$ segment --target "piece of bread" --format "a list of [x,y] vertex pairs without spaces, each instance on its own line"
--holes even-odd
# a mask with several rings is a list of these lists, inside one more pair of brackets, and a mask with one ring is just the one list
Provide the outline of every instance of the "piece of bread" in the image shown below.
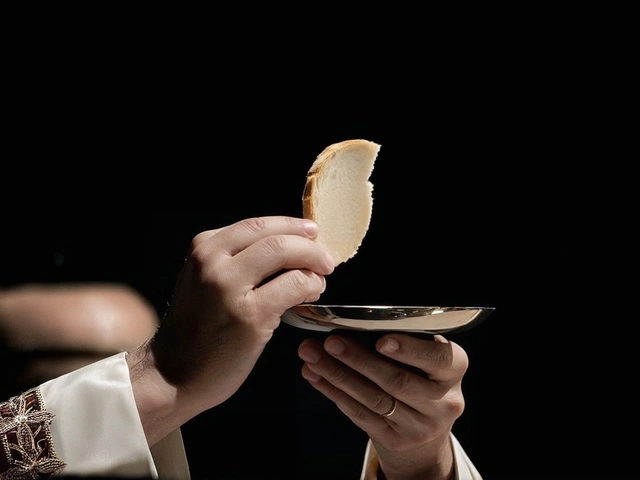
[[319,234],[317,240],[331,253],[336,266],[353,257],[357,252],[368,230],[372,214],[373,198],[373,185],[369,180],[381,145],[362,139],[353,139],[329,145],[320,153],[308,171],[303,196],[303,217],[313,220],[319,225]]

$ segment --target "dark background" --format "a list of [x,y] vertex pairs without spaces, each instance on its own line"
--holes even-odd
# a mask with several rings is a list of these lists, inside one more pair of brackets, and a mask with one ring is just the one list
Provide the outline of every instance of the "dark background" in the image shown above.
[[[618,72],[605,84],[595,80],[588,62],[578,69],[561,55],[545,69],[506,68],[493,76],[468,64],[454,75],[432,74],[428,89],[426,77],[406,71],[400,88],[380,83],[376,92],[360,74],[341,83],[306,85],[296,76],[276,93],[270,85],[245,77],[241,94],[229,77],[222,86],[200,78],[197,67],[186,68],[179,82],[158,64],[144,80],[131,76],[92,69],[89,74],[60,81],[31,79],[21,88],[5,134],[9,146],[3,160],[2,286],[34,281],[118,281],[134,285],[163,313],[189,242],[196,233],[255,215],[300,215],[304,176],[318,153],[330,143],[361,137],[383,145],[371,179],[374,184],[374,209],[371,227],[357,256],[335,269],[322,300],[327,303],[364,304],[481,305],[497,308],[486,321],[470,331],[449,337],[466,348],[471,363],[463,384],[468,407],[453,429],[484,478],[630,478],[637,409],[634,325],[637,320],[633,264],[636,217],[633,160],[622,144],[633,132],[625,119],[628,98],[618,89]],[[184,426],[184,436],[194,478],[358,478],[366,439],[332,404],[321,397],[300,377],[296,347],[307,333],[282,324],[247,382],[233,398]],[[379,72],[398,72],[385,62]]]

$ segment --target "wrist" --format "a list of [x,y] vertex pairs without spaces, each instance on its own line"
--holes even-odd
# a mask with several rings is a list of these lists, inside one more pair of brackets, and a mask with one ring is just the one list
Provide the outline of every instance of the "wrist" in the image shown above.
[[131,384],[137,408],[149,446],[152,446],[186,422],[179,407],[177,388],[165,380],[156,367],[154,355],[150,346],[151,340],[136,349],[127,353],[126,359],[129,369]]
[[419,448],[401,452],[395,451],[386,451],[381,447],[377,448],[379,467],[378,480],[410,480],[419,479],[442,480],[455,480],[456,476],[453,448],[448,434],[443,437]]

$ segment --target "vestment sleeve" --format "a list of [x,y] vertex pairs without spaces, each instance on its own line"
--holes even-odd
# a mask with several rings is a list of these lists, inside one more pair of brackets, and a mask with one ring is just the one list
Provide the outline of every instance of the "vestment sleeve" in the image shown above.
[[95,476],[163,478],[189,478],[187,462],[181,435],[178,430],[150,449],[137,411],[129,376],[125,352],[107,358],[42,384],[39,389],[46,411],[53,415],[49,426],[51,439],[57,456],[66,465],[58,476]]
[[[455,480],[482,480],[482,477],[468,456],[455,436],[451,433],[450,437],[454,455],[454,462],[456,473]],[[377,453],[370,439],[366,446],[364,462],[361,474],[360,480],[376,480],[378,476],[379,465]]]
[[[152,448],[148,447],[133,395],[125,353],[120,353],[52,380],[0,404],[0,478],[22,478],[27,471],[39,473],[39,478],[71,476],[134,477],[167,480],[191,478],[180,430],[176,430]],[[457,480],[483,480],[456,438],[451,434]],[[378,456],[370,440],[366,448],[361,480],[376,480],[378,471]]]

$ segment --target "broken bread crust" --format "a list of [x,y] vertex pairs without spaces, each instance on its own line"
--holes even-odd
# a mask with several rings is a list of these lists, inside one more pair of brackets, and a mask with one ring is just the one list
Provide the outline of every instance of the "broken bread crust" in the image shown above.
[[318,155],[307,174],[303,197],[303,217],[313,220],[319,225],[319,234],[317,240],[330,252],[336,265],[345,262],[356,254],[368,230],[372,214],[373,200],[373,185],[369,180],[380,148],[379,144],[363,139],[354,139],[329,145]]

